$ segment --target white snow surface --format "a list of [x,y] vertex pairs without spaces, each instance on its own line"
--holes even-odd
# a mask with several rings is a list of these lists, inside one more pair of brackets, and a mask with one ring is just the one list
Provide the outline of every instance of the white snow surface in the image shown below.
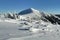
[[28,22],[28,20],[20,20],[16,19],[18,20],[14,19],[0,19],[0,40],[60,40],[60,25],[56,24],[55,25],[48,22],[45,22],[41,20],[40,21],[34,20],[31,21],[33,22]]

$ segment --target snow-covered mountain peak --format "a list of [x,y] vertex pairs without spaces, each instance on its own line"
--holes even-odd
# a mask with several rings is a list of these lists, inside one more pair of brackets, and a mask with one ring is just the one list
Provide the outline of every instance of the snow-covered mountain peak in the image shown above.
[[33,11],[38,11],[39,13],[39,11],[33,8],[29,8]]
[[30,8],[32,10],[36,10],[34,8]]
[[29,8],[24,10],[23,10],[18,14],[21,15],[33,13],[39,13],[39,11],[33,8]]

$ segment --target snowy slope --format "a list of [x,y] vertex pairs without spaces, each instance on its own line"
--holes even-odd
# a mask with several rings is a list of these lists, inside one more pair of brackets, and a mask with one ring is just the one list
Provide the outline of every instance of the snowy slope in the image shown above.
[[[60,31],[60,27],[59,22],[60,22],[60,18],[56,16],[51,14],[47,14],[43,12],[39,12],[39,11],[32,8],[30,8],[22,11],[18,14],[12,14],[0,15],[0,40],[60,40],[59,36],[60,38],[60,33],[59,35]],[[21,15],[21,13],[22,13],[22,14]],[[25,14],[24,15],[24,13],[25,13]]]

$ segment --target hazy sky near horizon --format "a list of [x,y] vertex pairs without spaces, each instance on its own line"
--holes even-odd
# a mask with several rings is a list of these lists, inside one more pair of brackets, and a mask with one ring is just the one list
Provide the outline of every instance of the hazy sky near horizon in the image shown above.
[[7,10],[12,11],[18,11],[18,12],[25,9],[30,8],[34,8],[38,10],[45,11],[51,13],[60,13],[60,0],[0,0],[0,12],[3,11],[9,11]]

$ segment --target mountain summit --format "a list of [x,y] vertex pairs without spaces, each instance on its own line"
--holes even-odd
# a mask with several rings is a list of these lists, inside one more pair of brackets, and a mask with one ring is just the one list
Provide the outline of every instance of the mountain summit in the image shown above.
[[33,9],[35,8],[30,8],[26,9],[20,12],[19,15],[29,14],[30,13],[38,12],[40,11]]
[[42,15],[43,14],[39,11],[33,8],[30,8],[23,10],[19,13],[17,14],[19,15],[23,15],[29,17],[41,17]]

